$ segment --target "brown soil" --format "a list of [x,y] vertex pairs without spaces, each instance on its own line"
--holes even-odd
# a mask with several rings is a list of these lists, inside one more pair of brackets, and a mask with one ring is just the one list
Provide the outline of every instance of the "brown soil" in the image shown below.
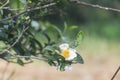
[[[54,67],[49,66],[48,64],[41,61],[40,62],[28,64],[23,67],[16,64],[10,63],[8,66],[7,63],[5,61],[1,60],[0,61],[0,78],[1,78],[0,80],[111,80],[111,78],[120,64],[120,63],[117,58],[112,56],[113,57],[104,57],[106,58],[98,57],[84,57],[85,63],[83,64],[76,64],[72,65],[73,67],[72,71],[68,71],[62,72],[58,70]],[[120,80],[120,71],[116,76],[114,80]],[[11,73],[12,75],[10,78]],[[10,77],[9,79],[7,78]],[[6,66],[7,64],[7,68]]]

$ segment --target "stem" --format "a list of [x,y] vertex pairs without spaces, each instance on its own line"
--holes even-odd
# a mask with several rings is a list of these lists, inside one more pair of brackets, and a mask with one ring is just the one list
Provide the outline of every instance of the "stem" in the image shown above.
[[97,8],[109,11],[119,12],[120,14],[120,9],[113,8],[101,6],[102,5],[89,4],[91,3],[84,2],[77,0],[70,0],[70,2],[73,2],[79,5],[89,6],[90,7]]
[[20,13],[7,18],[1,19],[0,18],[0,22],[3,22],[10,19],[15,18],[25,13],[29,12],[40,9],[43,9],[56,5],[56,3],[49,3],[51,4],[47,4],[43,6],[33,8],[29,8],[26,10]]
[[113,80],[119,71],[120,69],[120,65],[118,68],[111,79],[112,80]]
[[0,8],[0,9],[7,5],[9,2],[9,0],[7,0]]
[[15,58],[28,58],[41,60],[48,61],[48,60],[44,58],[37,56],[39,57],[33,56],[22,56],[16,55],[18,56],[14,55],[11,55]]

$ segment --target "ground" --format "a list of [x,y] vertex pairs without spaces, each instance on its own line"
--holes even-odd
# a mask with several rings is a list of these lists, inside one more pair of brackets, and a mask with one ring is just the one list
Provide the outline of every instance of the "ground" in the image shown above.
[[[77,51],[81,54],[83,58],[85,63],[83,64],[74,64],[72,65],[73,69],[70,71],[68,71],[62,72],[58,70],[54,67],[49,66],[48,64],[42,61],[35,61],[35,63],[31,63],[24,66],[20,66],[16,64],[11,63],[9,64],[3,60],[0,60],[0,80],[111,80],[112,77],[115,72],[120,65],[120,47],[120,43],[115,43],[113,42],[111,43],[105,40],[89,39],[85,39],[85,42],[82,43],[80,47],[77,48]],[[120,80],[120,70],[119,72],[116,76],[114,80]]]
[[[3,78],[0,80],[110,80],[115,72],[119,65],[118,59],[113,59],[113,55],[112,57],[108,56],[110,57],[102,58],[90,57],[88,60],[88,58],[86,59],[84,64],[76,64],[72,65],[73,67],[74,68],[70,71],[61,72],[54,67],[49,66],[47,63],[41,62],[41,61],[36,63],[28,64],[23,67],[16,64],[11,63],[9,64],[8,65],[5,61],[1,60],[0,61],[0,78]],[[120,80],[120,71],[115,78],[114,80]],[[10,77],[10,76],[12,73],[12,76]],[[11,78],[8,79],[7,79],[9,77]],[[7,64],[7,68],[6,67]]]

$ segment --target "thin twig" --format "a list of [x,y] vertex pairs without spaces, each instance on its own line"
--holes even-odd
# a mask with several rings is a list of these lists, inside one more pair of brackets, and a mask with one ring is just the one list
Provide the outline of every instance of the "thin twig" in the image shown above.
[[9,0],[7,0],[1,7],[0,5],[0,9],[5,6],[9,3]]
[[[16,61],[8,60],[6,61],[12,63],[18,63]],[[27,61],[29,62],[24,62],[24,64],[28,64],[34,62],[32,61]]]
[[[120,12],[120,9],[111,8],[109,7],[105,7],[100,5],[90,4],[91,3],[82,2],[78,0],[70,0],[70,2],[73,2],[80,5],[80,4],[83,5],[92,7],[101,9],[109,11]],[[55,3],[49,3],[51,4],[47,4],[43,6],[33,8],[29,8],[22,12],[20,13],[7,18],[1,19],[0,22],[1,22],[14,18],[19,16],[27,12],[34,11],[35,10],[47,8],[53,6],[57,4]],[[18,9],[10,9],[13,10],[20,10]],[[21,11],[23,9],[24,10],[24,8],[21,8]],[[3,9],[4,9],[4,8],[3,7]],[[7,9],[7,8],[6,7],[6,9]],[[8,9],[9,9],[9,8],[8,7]]]
[[16,40],[11,46],[6,49],[8,50],[10,49],[19,41],[23,34],[29,27],[24,28],[26,27],[24,27],[21,33]]
[[22,10],[26,10],[26,8],[14,8],[6,7],[1,8],[5,10],[15,11]]
[[77,0],[70,0],[70,2],[73,2],[79,5],[89,6],[92,7],[101,9],[109,11],[120,12],[120,9],[110,8],[111,7],[106,7],[99,5],[92,4],[85,2],[84,2]]
[[47,8],[53,6],[57,4],[55,3],[49,3],[51,4],[47,4],[43,6],[33,8],[29,8],[26,10],[20,13],[7,18],[1,19],[0,18],[0,22],[3,22],[10,19],[15,18],[27,12],[34,11],[35,10]]
[[38,56],[24,56],[16,55],[12,55],[13,57],[18,58],[28,58],[40,60],[47,61],[49,60]]
[[0,53],[1,54],[2,54],[7,51],[8,53],[10,49],[17,43],[18,43],[18,42],[24,33],[29,27],[30,26],[26,27],[27,28],[23,27],[23,29],[21,33],[18,37],[15,42],[6,49],[1,52]]
[[119,71],[120,69],[120,65],[118,68],[111,79],[112,80],[113,80]]

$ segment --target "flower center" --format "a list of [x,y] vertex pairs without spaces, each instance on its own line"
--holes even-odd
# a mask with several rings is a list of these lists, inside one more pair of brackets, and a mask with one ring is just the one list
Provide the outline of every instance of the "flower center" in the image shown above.
[[69,56],[69,50],[67,49],[63,50],[62,51],[62,56],[66,58],[70,57]]

